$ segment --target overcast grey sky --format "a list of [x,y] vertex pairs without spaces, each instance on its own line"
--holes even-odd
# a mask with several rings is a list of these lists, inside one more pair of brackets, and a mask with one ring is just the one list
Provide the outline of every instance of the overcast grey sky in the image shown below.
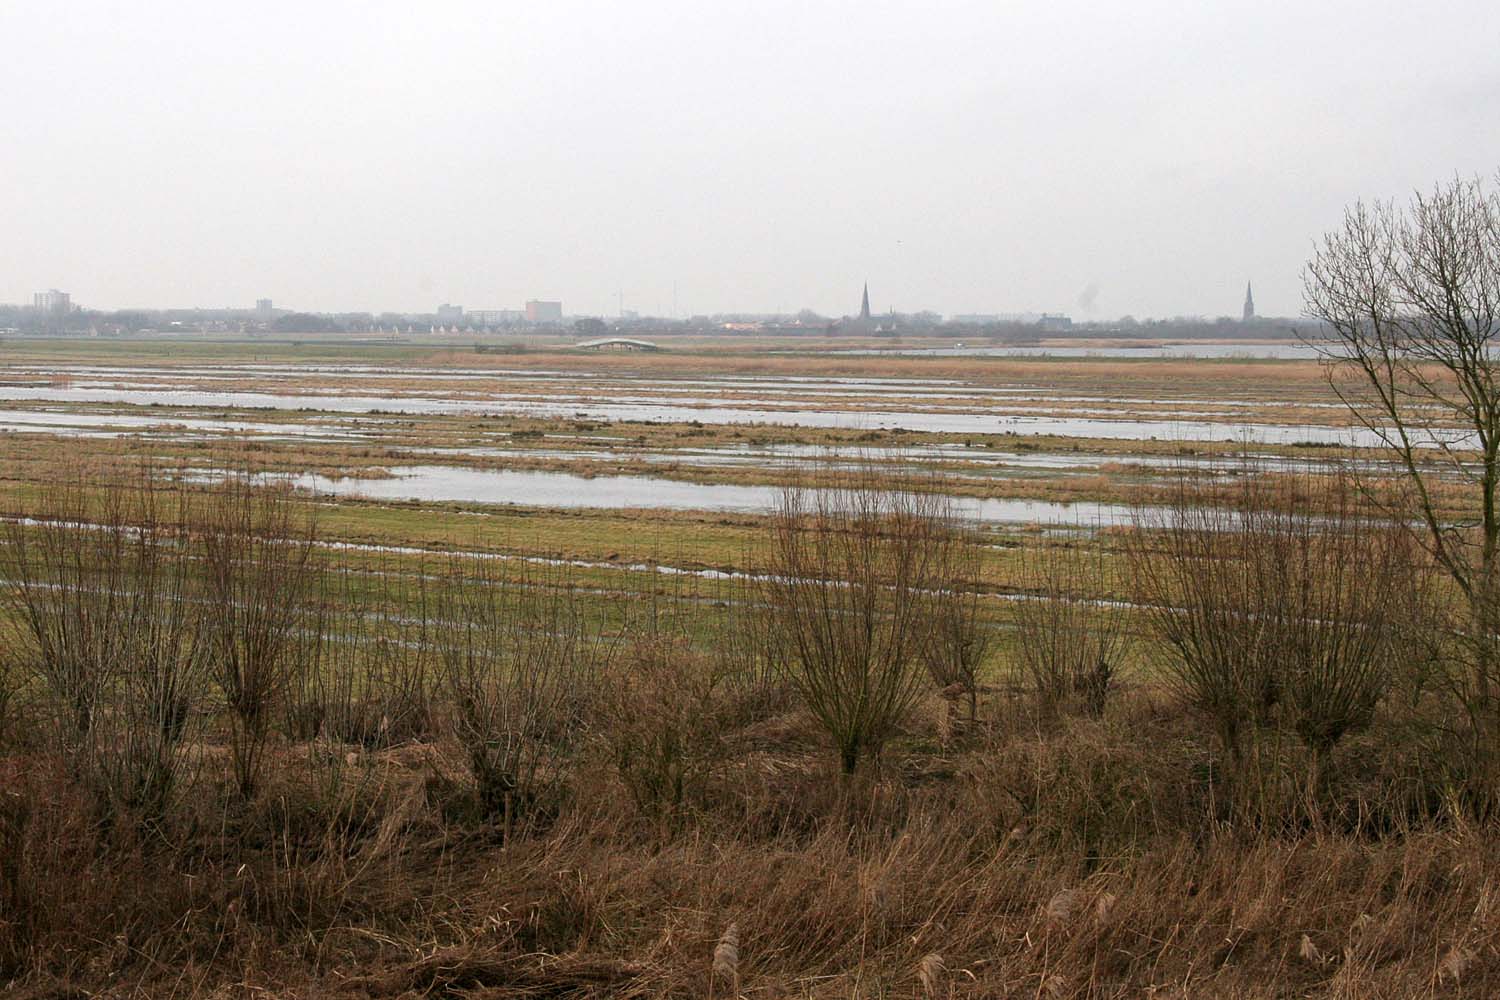
[[1299,311],[1298,273],[1313,240],[1353,197],[1400,195],[1455,173],[1492,175],[1500,161],[1500,5],[1493,0],[1241,2],[827,2],[816,0],[609,2],[121,2],[0,0],[0,301],[28,301],[34,289],[61,286],[87,305],[249,306],[260,295],[305,310],[515,307],[528,297],[562,299],[569,313],[639,311],[678,312],[814,308],[837,315],[855,309],[866,278],[874,308],[952,312],[1059,310],[1081,317],[1236,313],[1249,277],[1263,314]]

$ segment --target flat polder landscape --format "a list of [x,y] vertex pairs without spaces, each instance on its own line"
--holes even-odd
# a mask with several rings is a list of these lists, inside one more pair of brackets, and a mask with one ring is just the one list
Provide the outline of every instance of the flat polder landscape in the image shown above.
[[[638,478],[632,497],[660,488],[660,500],[629,507],[765,510],[764,492],[696,491],[686,484],[780,487],[794,474],[842,458],[925,467],[941,477],[944,491],[978,500],[1102,502],[1149,493],[1154,473],[1234,457],[1316,465],[1378,449],[1379,439],[1355,422],[1330,388],[1313,350],[1294,343],[1236,344],[1230,356],[1162,356],[1148,349],[1059,347],[1060,354],[936,355],[929,350],[862,352],[835,345],[690,343],[661,353],[600,355],[544,344],[499,355],[411,342],[398,345],[137,343],[12,345],[0,377],[0,425],[8,459],[27,463],[59,436],[92,454],[147,454],[201,468],[234,448],[257,470],[310,475],[308,489],[378,498],[549,507],[565,492],[567,507],[620,506],[615,477]],[[1088,519],[1077,511],[1016,508],[978,517],[1005,524]],[[601,478],[596,486],[549,488],[550,476]],[[522,471],[540,475],[508,481],[499,474]]]
[[0,679],[0,1000],[1462,1000],[1500,997],[1500,168],[1500,3],[1167,4],[931,2],[192,3],[0,3]]
[[[1237,475],[1330,474],[1342,468],[1395,472],[1381,441],[1341,404],[1314,349],[1295,341],[1177,345],[1173,350],[1096,341],[1035,348],[905,348],[687,338],[662,352],[605,354],[575,350],[569,340],[505,346],[504,354],[410,339],[402,343],[129,341],[11,342],[0,376],[0,485],[22,514],[29,492],[65,465],[155,462],[164,474],[192,481],[231,469],[280,478],[319,507],[322,534],[340,542],[407,546],[435,552],[465,547],[632,565],[659,563],[688,570],[753,571],[750,538],[790,485],[813,486],[853,467],[885,469],[951,499],[957,515],[1007,544],[1044,544],[1059,529],[1095,540],[1172,496],[1184,471],[1228,481]],[[1455,512],[1466,502],[1458,490],[1447,501]]]
[[1175,350],[1100,342],[1033,348],[890,348],[832,341],[696,339],[653,353],[602,354],[576,350],[568,340],[505,346],[504,353],[482,353],[471,345],[432,346],[417,338],[398,343],[126,341],[10,342],[0,374],[0,486],[14,516],[24,514],[38,486],[79,463],[110,469],[150,460],[162,475],[193,483],[227,471],[274,476],[318,510],[320,537],[329,542],[409,548],[412,559],[464,549],[589,563],[627,586],[653,586],[646,566],[726,574],[757,571],[755,545],[786,487],[832,482],[849,469],[881,469],[943,496],[993,542],[977,581],[999,593],[1021,586],[1003,570],[1019,547],[1065,544],[1108,549],[1110,530],[1130,527],[1139,510],[1169,500],[1185,470],[1227,481],[1238,475],[1319,474],[1354,464],[1378,471],[1389,458],[1333,394],[1314,350],[1294,341],[1179,346]]
[[[591,352],[563,338],[184,338],[8,338],[0,346],[0,516],[5,517],[6,651],[0,684],[0,964],[21,996],[1301,996],[1442,996],[1488,980],[1495,870],[1477,764],[1447,744],[1461,693],[1435,623],[1462,597],[1407,532],[1410,468],[1346,402],[1347,378],[1301,341],[964,343],[816,338],[663,338],[658,351]],[[1435,408],[1412,455],[1435,519],[1461,525],[1479,512],[1470,483],[1482,459],[1464,425]]]

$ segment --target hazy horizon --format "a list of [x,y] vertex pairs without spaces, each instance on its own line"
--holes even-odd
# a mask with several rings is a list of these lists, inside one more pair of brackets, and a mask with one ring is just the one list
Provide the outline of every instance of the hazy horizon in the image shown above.
[[652,3],[261,5],[245,10],[195,4],[12,3],[0,8],[0,33],[12,41],[1,67],[0,301],[27,302],[34,291],[58,286],[88,307],[250,307],[259,296],[303,311],[429,311],[445,300],[471,308],[519,308],[526,298],[561,299],[568,313],[613,315],[620,308],[663,316],[707,312],[853,312],[866,279],[873,309],[962,313],[1064,311],[1083,321],[1121,316],[1236,315],[1249,279],[1262,315],[1295,316],[1300,310],[1299,271],[1315,240],[1355,197],[1401,197],[1456,174],[1493,176],[1500,163],[1500,61],[1494,54],[1500,11],[1476,0],[1411,7],[1388,2],[1179,4],[805,3],[727,7],[677,1]]

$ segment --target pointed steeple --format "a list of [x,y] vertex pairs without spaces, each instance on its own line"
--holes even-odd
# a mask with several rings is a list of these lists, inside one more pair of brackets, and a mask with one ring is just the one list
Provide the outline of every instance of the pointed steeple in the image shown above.
[[1250,282],[1247,281],[1246,295],[1243,309],[1242,320],[1247,322],[1255,318],[1255,307]]
[[868,291],[868,283],[866,282],[864,286],[860,314],[860,319],[867,320],[871,318]]

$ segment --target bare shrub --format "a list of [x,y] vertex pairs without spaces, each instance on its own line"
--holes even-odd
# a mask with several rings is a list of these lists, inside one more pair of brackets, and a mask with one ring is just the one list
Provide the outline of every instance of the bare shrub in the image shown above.
[[775,646],[770,637],[768,609],[759,602],[760,590],[754,585],[731,585],[720,580],[716,587],[709,617],[714,655],[722,672],[745,698],[774,698],[783,684],[784,673],[777,664]]
[[602,679],[602,693],[597,713],[599,734],[633,803],[642,814],[670,824],[699,793],[703,781],[722,755],[724,733],[732,722],[737,664],[695,646],[685,616],[695,611],[653,593],[628,623],[628,642]]
[[13,733],[12,715],[17,704],[21,681],[21,672],[16,663],[14,651],[4,632],[0,630],[0,749],[4,749],[12,739]]
[[1023,672],[1030,678],[1042,715],[1054,716],[1062,706],[1076,700],[1088,715],[1101,716],[1129,649],[1126,621],[1121,609],[1103,606],[1102,599],[1108,594],[1105,555],[1096,544],[1084,550],[1071,546],[1043,544],[1023,550],[1021,576],[1025,594],[1015,605],[1018,656]]
[[720,735],[712,726],[714,686],[702,660],[666,641],[634,642],[619,661],[608,682],[602,708],[607,706],[608,718],[601,729],[614,764],[633,803],[642,814],[666,820],[675,817],[693,797],[702,778],[712,764]]
[[131,542],[124,489],[75,468],[44,485],[35,502],[33,519],[6,522],[3,572],[8,585],[2,589],[7,610],[17,625],[18,658],[45,684],[61,711],[66,738],[78,744],[86,741],[101,695],[120,673],[128,655],[135,596],[128,589],[127,551]]
[[814,490],[796,486],[786,489],[773,516],[773,539],[760,594],[768,610],[767,623],[775,657],[806,705],[830,737],[843,772],[851,775],[863,759],[876,755],[914,705],[922,689],[923,652],[931,638],[934,609],[947,582],[941,578],[939,553],[953,524],[945,498],[904,489],[867,471],[843,475],[835,485]]
[[430,732],[432,707],[428,687],[435,659],[423,636],[413,639],[383,637],[373,638],[346,638],[329,659],[331,674],[325,726],[329,738],[375,750],[419,740]]
[[199,578],[191,547],[194,507],[191,494],[181,485],[159,485],[149,467],[129,496],[134,521],[127,541],[121,583],[129,597],[131,610],[126,638],[125,661],[105,700],[109,710],[92,732],[96,773],[114,804],[128,814],[154,822],[164,816],[184,762],[184,746],[203,697],[208,648],[199,596]]
[[1423,568],[1404,528],[1371,517],[1344,480],[1334,477],[1250,475],[1226,495],[1205,482],[1185,480],[1165,512],[1143,515],[1131,552],[1132,567],[1149,604],[1148,615],[1172,652],[1169,674],[1186,696],[1210,717],[1225,749],[1238,760],[1258,727],[1284,728],[1321,759],[1348,733],[1365,728],[1410,654],[1411,625],[1422,602]]
[[437,671],[432,615],[424,580],[379,571],[367,572],[345,567],[333,582],[332,606],[326,614],[319,681],[307,701],[317,704],[319,717],[330,738],[374,750],[424,738],[431,732],[433,711],[431,687]]
[[1215,506],[1205,489],[1184,481],[1163,513],[1143,512],[1137,519],[1137,532],[1130,547],[1132,571],[1156,632],[1170,647],[1167,676],[1185,698],[1210,719],[1223,749],[1237,757],[1241,750],[1241,731],[1254,720],[1266,720],[1278,696],[1271,646],[1264,637],[1268,623],[1253,611],[1260,598],[1247,560],[1255,555],[1249,537],[1240,531],[1240,512]]
[[163,484],[155,469],[148,466],[111,476],[73,469],[49,485],[37,502],[35,521],[7,525],[4,601],[15,629],[6,660],[40,678],[57,708],[62,747],[99,809],[149,822],[163,816],[183,765],[179,747],[201,694],[204,659],[194,568],[188,552],[193,508],[184,489]]
[[580,743],[586,716],[585,707],[614,648],[600,619],[590,620],[565,567],[528,565],[508,570],[491,560],[455,557],[437,602],[438,663],[458,739],[466,755],[482,809],[490,816],[523,817],[560,779],[559,766]]
[[295,666],[287,675],[284,689],[278,701],[284,731],[289,740],[300,742],[313,741],[325,733],[331,700],[334,651],[339,641],[341,616],[347,609],[340,602],[344,596],[344,568],[325,567],[310,580],[304,600],[303,615],[291,638],[292,650],[287,654]]
[[255,793],[273,712],[283,704],[296,672],[305,666],[298,638],[318,571],[315,522],[311,508],[298,503],[287,487],[248,475],[228,475],[213,486],[205,505],[202,544],[205,578],[204,593],[211,676],[223,697],[231,717],[231,750],[238,791],[247,799]]
[[1322,758],[1348,733],[1364,730],[1414,653],[1413,630],[1425,628],[1426,561],[1403,525],[1370,519],[1345,481],[1337,479],[1322,484],[1294,478],[1286,484],[1280,501],[1290,510],[1318,511],[1314,516],[1278,515],[1265,526],[1275,558],[1266,558],[1261,569],[1270,576],[1262,584],[1273,629],[1271,639],[1280,665],[1287,722],[1305,746]]
[[935,540],[934,576],[938,591],[931,611],[930,634],[924,646],[924,661],[930,677],[940,688],[960,694],[966,699],[970,724],[976,721],[980,671],[993,646],[993,634],[983,621],[984,597],[977,588],[982,555],[982,539],[974,529],[955,525],[949,531],[937,533]]

